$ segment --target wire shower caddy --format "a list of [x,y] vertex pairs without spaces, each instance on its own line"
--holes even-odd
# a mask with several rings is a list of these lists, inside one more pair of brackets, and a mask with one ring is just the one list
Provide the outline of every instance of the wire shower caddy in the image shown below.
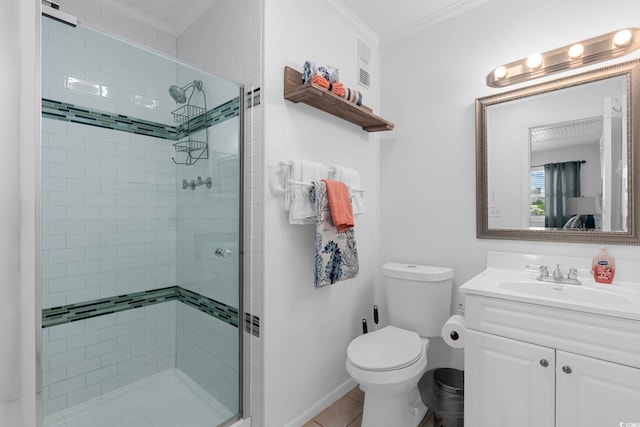
[[[208,144],[208,136],[206,122],[206,95],[202,88],[202,81],[197,80],[189,84],[192,90],[190,95],[183,106],[179,107],[172,111],[174,122],[178,124],[178,133],[186,135],[173,145],[176,153],[184,153],[183,161],[178,161],[174,156],[172,159],[175,164],[192,165],[201,159],[208,159],[209,155]],[[192,103],[192,98],[196,90],[202,94],[202,106],[196,105]]]

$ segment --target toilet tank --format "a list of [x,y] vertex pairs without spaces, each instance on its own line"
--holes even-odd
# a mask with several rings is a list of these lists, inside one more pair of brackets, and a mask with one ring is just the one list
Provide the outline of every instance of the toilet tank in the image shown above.
[[451,295],[453,272],[451,268],[398,263],[387,263],[382,266],[383,274],[383,286],[385,290],[387,314],[391,325],[416,332],[423,337],[433,337],[440,336],[442,327],[450,316]]

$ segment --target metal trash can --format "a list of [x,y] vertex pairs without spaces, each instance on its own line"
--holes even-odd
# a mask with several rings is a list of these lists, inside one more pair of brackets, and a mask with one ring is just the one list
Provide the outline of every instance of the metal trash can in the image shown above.
[[418,385],[422,401],[434,414],[434,427],[464,427],[464,372],[460,370],[449,368],[438,368],[426,372],[420,380]]

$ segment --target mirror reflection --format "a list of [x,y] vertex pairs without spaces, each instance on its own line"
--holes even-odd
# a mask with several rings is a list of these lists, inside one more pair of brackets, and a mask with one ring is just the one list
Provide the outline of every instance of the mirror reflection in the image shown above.
[[635,61],[476,100],[478,159],[478,237],[568,241],[637,243],[633,206],[636,195],[631,184],[635,175],[631,168],[633,127],[632,116],[637,105],[638,62]]

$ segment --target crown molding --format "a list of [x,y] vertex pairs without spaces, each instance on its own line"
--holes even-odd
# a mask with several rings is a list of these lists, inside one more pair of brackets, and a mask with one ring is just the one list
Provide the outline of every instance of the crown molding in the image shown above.
[[343,5],[339,0],[318,0],[335,13],[339,17],[349,25],[353,27],[369,40],[366,40],[374,46],[372,47],[378,48],[380,44],[380,36],[374,31],[350,10]]
[[492,0],[459,0],[454,3],[427,16],[411,23],[397,30],[382,36],[380,39],[380,47],[385,47],[393,44],[439,23],[471,10]]

